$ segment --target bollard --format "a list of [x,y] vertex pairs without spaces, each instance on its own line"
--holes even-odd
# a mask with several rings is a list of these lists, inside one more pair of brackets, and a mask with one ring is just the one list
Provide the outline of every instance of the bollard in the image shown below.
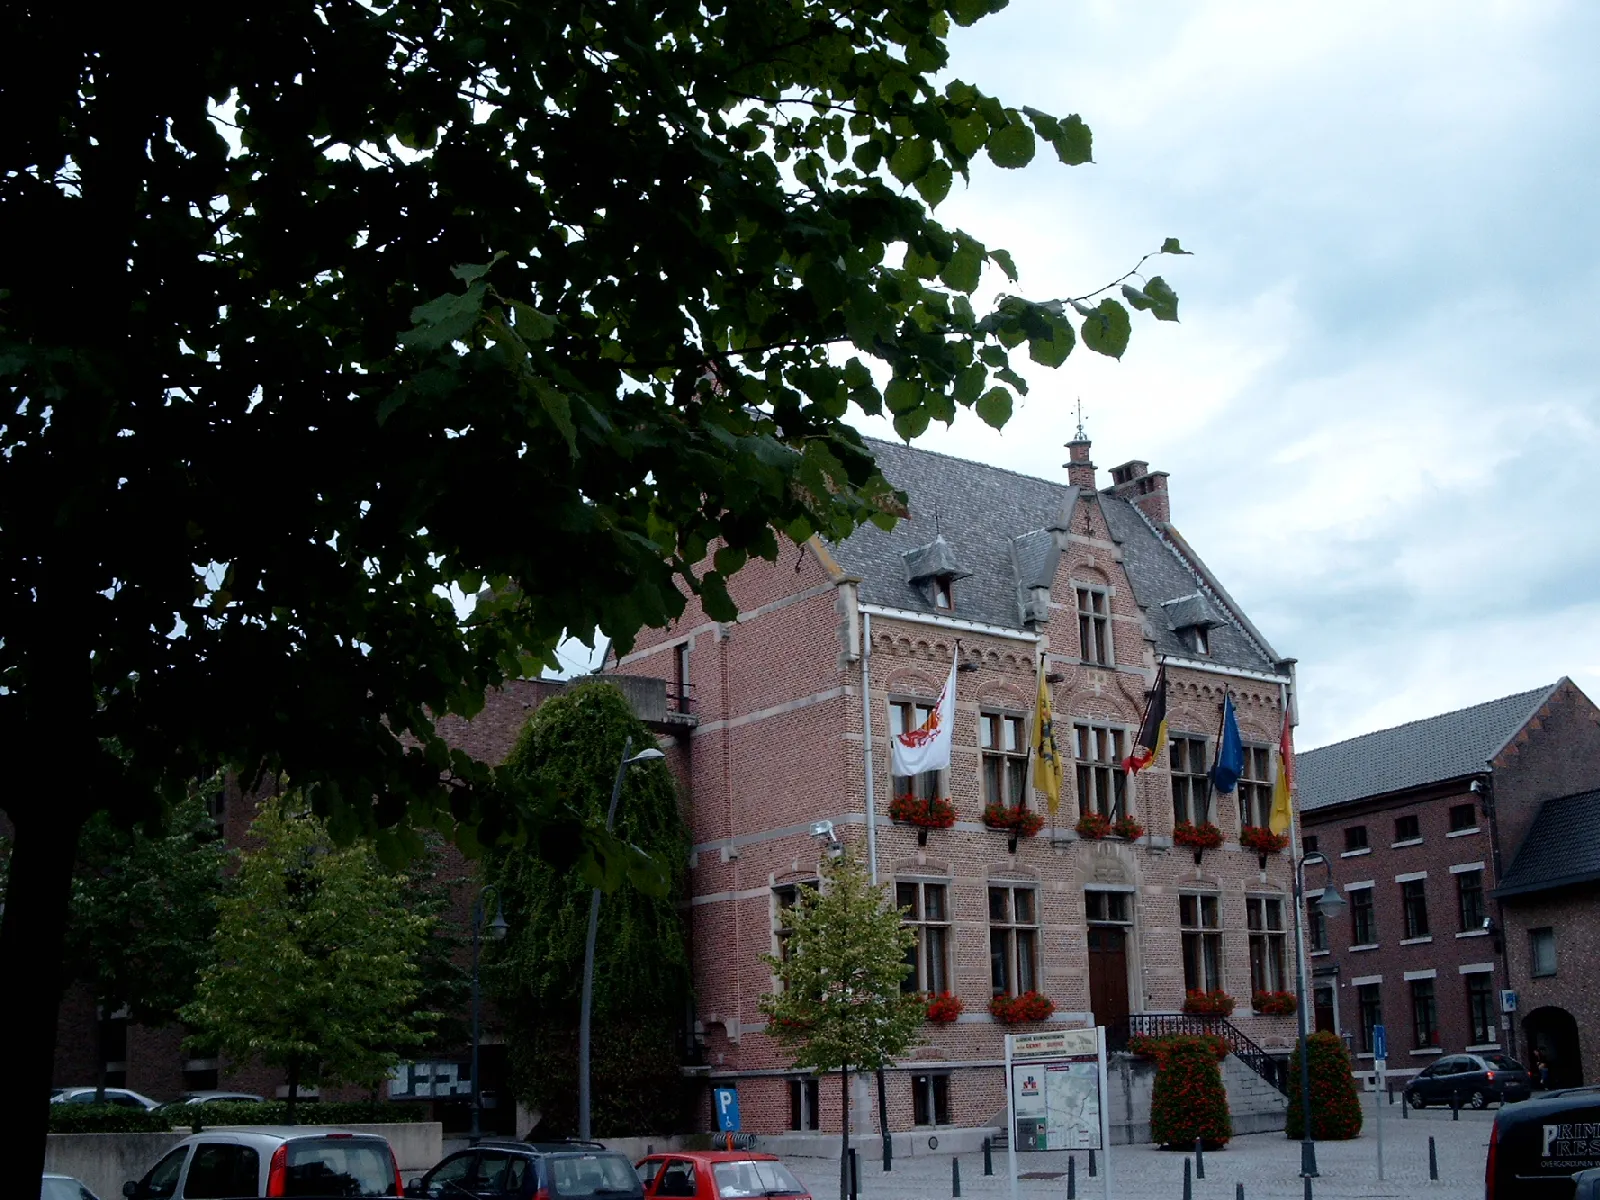
[[959,1200],[962,1194],[961,1187],[959,1165],[959,1159],[952,1157],[952,1194],[953,1200]]
[[1409,1109],[1411,1106],[1402,1091],[1401,1101],[1402,1119],[1404,1120],[1409,1118]]
[[1236,1200],[1245,1200],[1245,1192],[1244,1185],[1241,1181],[1236,1184]]
[[1429,1177],[1430,1181],[1437,1182],[1439,1178],[1435,1141],[1433,1135],[1428,1138],[1429,1168]]
[[1097,1175],[1096,1151],[1090,1147],[1088,1161],[1088,1176],[1094,1179]]
[[1460,1103],[1459,1091],[1452,1094],[1452,1121],[1459,1121]]
[[1303,1178],[1303,1194],[1304,1200],[1313,1200],[1313,1192],[1312,1179],[1309,1175]]
[[1201,1139],[1197,1137],[1195,1141],[1195,1179],[1202,1180],[1206,1178],[1203,1153],[1203,1144]]
[[1192,1163],[1190,1159],[1184,1158],[1184,1174],[1182,1195],[1184,1200],[1193,1200],[1193,1194],[1191,1176]]
[[1076,1200],[1075,1156],[1070,1154],[1068,1159],[1067,1182],[1067,1200]]
[[850,1200],[856,1200],[859,1195],[859,1167],[858,1152],[856,1148],[852,1147],[849,1152],[850,1184]]
[[646,1157],[654,1154],[653,1144],[647,1144]]
[[993,1175],[991,1138],[985,1137],[982,1144],[983,1152],[983,1175],[987,1177]]

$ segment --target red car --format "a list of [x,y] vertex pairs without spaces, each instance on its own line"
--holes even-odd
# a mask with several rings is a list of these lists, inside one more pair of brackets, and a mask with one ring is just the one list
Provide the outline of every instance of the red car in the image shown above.
[[789,1197],[795,1200],[813,1200],[807,1190],[775,1155],[736,1150],[732,1151],[691,1151],[650,1155],[635,1165],[647,1200],[754,1200],[775,1197]]

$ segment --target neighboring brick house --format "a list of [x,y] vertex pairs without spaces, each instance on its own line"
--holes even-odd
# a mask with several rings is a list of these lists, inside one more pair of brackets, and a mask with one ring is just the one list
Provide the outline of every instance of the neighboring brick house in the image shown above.
[[[954,991],[966,1010],[953,1026],[925,1025],[926,1041],[888,1074],[889,1127],[987,1125],[1002,1107],[1002,1033],[987,1009],[992,995],[1038,988],[1055,1003],[1055,1021],[1104,1023],[1123,1036],[1131,1015],[1179,1010],[1187,987],[1221,986],[1240,1001],[1232,1021],[1265,1047],[1287,1047],[1294,1019],[1253,1013],[1252,990],[1293,988],[1290,859],[1240,850],[1241,803],[1264,824],[1276,742],[1293,683],[1292,661],[1278,657],[1169,521],[1167,475],[1130,461],[1101,492],[1081,432],[1059,483],[892,443],[871,444],[886,477],[909,496],[910,517],[888,532],[869,525],[833,547],[814,540],[771,563],[752,561],[729,582],[741,616],[730,624],[707,619],[694,600],[672,628],[645,632],[611,669],[661,678],[690,704],[699,724],[670,750],[688,792],[693,843],[691,901],[697,1012],[710,1080],[738,1084],[746,1130],[840,1129],[839,1094],[794,1070],[765,1029],[757,1002],[775,983],[761,955],[780,952],[784,909],[798,884],[816,879],[821,846],[811,825],[827,820],[912,910],[919,935],[910,987]],[[1028,784],[1027,747],[1041,656],[1052,685],[1054,722],[1063,755],[1074,759],[1058,821],[1014,844],[980,820],[987,799],[1044,803]],[[943,779],[891,780],[888,738],[934,703],[956,653],[960,658],[953,764]],[[1129,786],[1115,764],[1129,751],[1159,660],[1167,663],[1171,748]],[[1240,792],[1211,797],[1201,778],[1212,757],[1224,691],[1231,691],[1250,755]],[[956,826],[926,835],[888,818],[895,794],[936,791],[954,798]],[[1147,829],[1138,841],[1080,839],[1072,828],[1085,810],[1132,813]],[[1200,818],[1204,804],[1228,840],[1202,857],[1172,844],[1175,811]],[[852,1096],[853,1128],[871,1129],[876,1098],[863,1079]]]
[[[1332,863],[1332,878],[1351,904],[1345,917],[1330,924],[1307,912],[1313,1017],[1317,1027],[1349,1034],[1360,1064],[1371,1069],[1373,1025],[1387,1026],[1390,1075],[1409,1076],[1448,1052],[1496,1049],[1516,1055],[1520,1043],[1501,993],[1528,983],[1524,951],[1496,889],[1545,801],[1600,783],[1600,711],[1566,678],[1554,684],[1305,752],[1299,756],[1297,779],[1304,851],[1320,850]],[[1306,869],[1308,892],[1316,896],[1325,872],[1315,865]],[[1530,866],[1525,875],[1531,886],[1538,869]],[[1539,904],[1518,905],[1535,914]]]

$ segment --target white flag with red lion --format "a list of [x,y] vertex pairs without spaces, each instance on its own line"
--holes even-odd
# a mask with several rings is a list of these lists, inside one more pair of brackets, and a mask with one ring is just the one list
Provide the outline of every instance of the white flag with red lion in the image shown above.
[[950,766],[955,706],[955,698],[958,655],[953,660],[948,679],[931,713],[922,725],[892,738],[892,771],[895,776],[913,776],[926,772],[946,769]]

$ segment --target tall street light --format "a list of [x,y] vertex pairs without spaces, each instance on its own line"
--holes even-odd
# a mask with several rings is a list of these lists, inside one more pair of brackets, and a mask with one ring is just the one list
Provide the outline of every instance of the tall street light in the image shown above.
[[1306,972],[1303,921],[1305,902],[1305,868],[1307,864],[1320,863],[1327,871],[1327,882],[1317,901],[1318,908],[1324,919],[1336,918],[1346,909],[1347,903],[1333,882],[1330,861],[1319,851],[1299,857],[1295,865],[1294,890],[1297,969],[1296,985],[1300,1062],[1302,1113],[1302,1177],[1313,1178],[1318,1176],[1312,1125],[1306,997]]
[[472,1109],[470,1139],[474,1145],[480,1139],[481,1093],[479,1062],[480,1032],[480,987],[479,964],[480,936],[485,914],[485,896],[492,891],[496,897],[495,915],[489,926],[490,936],[496,941],[504,941],[509,927],[503,915],[498,886],[489,884],[480,889],[474,902],[472,928],[472,1017],[471,1062]]
[[[592,996],[596,937],[602,890],[597,886],[592,893],[586,941],[580,1015],[578,1055],[578,1133],[580,1140],[589,1140],[591,1136],[590,1041]],[[626,770],[630,765],[664,759],[664,752],[652,746],[631,756],[632,740],[630,736],[625,742],[611,794],[606,823],[607,832],[611,832]]]

